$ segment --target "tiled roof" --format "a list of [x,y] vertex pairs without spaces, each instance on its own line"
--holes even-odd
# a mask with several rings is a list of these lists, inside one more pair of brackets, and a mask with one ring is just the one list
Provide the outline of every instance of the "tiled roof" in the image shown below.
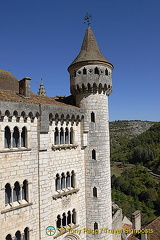
[[13,75],[9,72],[4,70],[0,70],[0,89],[15,91],[18,91],[19,88],[18,79]]
[[160,240],[160,216],[158,217],[144,228],[147,229],[153,229],[154,232],[152,233],[148,233],[147,236],[147,240]]
[[58,97],[50,97],[38,95],[31,92],[30,97],[31,98],[25,98],[21,96],[17,93],[13,91],[5,90],[0,90],[0,100],[5,101],[17,102],[30,103],[36,104],[53,105],[69,107],[77,108],[78,107],[68,104],[67,104],[61,101],[60,102]]
[[103,53],[101,53],[96,40],[91,28],[89,26],[86,31],[82,45],[80,52],[71,65],[81,62],[86,61],[97,61],[106,62],[110,64],[108,60],[101,54]]

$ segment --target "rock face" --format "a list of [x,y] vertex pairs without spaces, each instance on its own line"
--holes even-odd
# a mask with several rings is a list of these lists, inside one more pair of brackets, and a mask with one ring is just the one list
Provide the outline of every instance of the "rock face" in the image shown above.
[[130,139],[136,136],[149,129],[155,122],[149,121],[131,120],[130,121],[124,120],[117,120],[119,121],[114,121],[109,123],[110,135],[111,144],[112,143],[118,143],[118,137]]

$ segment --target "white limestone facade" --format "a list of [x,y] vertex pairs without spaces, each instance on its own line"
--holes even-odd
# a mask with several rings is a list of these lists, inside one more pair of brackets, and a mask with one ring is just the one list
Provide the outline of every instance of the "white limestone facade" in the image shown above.
[[[31,93],[29,88],[31,79],[27,77],[19,81],[19,90],[17,81],[10,73],[0,70],[0,81],[9,81],[8,90],[2,88],[0,98],[0,178],[0,212],[1,239],[8,240],[47,240],[51,239],[64,240],[89,240],[94,239],[107,240],[111,240],[113,235],[106,230],[112,228],[112,210],[111,195],[110,172],[110,152],[109,135],[108,112],[108,97],[112,90],[112,74],[113,66],[100,52],[92,31],[89,26],[86,32],[80,53],[68,68],[70,75],[70,80],[71,96],[66,98],[52,98],[42,95],[38,95]],[[15,86],[13,90],[11,86]]]

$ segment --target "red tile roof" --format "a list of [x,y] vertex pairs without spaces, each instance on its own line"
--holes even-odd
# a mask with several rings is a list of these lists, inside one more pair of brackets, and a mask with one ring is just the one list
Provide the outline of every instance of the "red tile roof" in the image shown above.
[[155,232],[151,233],[148,233],[147,236],[147,240],[160,240],[160,216],[158,217],[144,228],[147,229],[151,229]]
[[50,97],[38,95],[31,92],[30,98],[25,98],[21,96],[17,93],[13,91],[5,90],[0,90],[0,100],[5,101],[18,102],[31,103],[36,104],[53,105],[68,107],[77,108],[76,106],[70,105],[65,103],[61,101],[60,102],[58,97]]

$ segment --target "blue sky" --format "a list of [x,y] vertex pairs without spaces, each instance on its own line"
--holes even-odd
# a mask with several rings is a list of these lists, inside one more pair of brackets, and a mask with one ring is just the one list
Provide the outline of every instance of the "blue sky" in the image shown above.
[[0,68],[4,70],[9,71],[19,79],[19,80],[26,76],[31,77],[31,90],[37,94],[41,77],[43,80],[46,90],[48,96],[62,95],[67,96],[70,94],[69,83],[69,74],[67,69],[79,52],[87,25],[84,24],[84,17],[87,10],[92,16],[92,22],[91,27],[94,33],[101,51],[106,58],[114,65],[113,78],[113,91],[109,98],[109,110],[110,121],[117,120],[143,120],[160,121],[160,16],[160,0],[114,0],[110,1],[104,0],[44,0],[0,0],[1,11],[0,18],[0,51],[1,55]]

